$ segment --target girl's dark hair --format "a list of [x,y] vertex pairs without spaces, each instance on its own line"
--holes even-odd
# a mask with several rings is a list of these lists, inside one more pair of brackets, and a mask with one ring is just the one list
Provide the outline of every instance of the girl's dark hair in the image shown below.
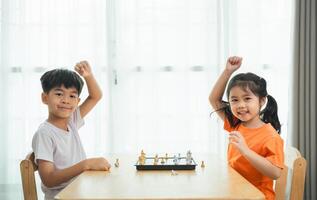
[[73,71],[65,69],[56,69],[45,72],[40,79],[43,91],[47,93],[52,89],[56,87],[59,87],[63,85],[66,88],[75,87],[78,93],[79,96],[81,92],[84,84],[84,82],[83,81],[77,73]]
[[[260,98],[267,97],[267,104],[264,110],[260,111],[260,117],[262,121],[266,123],[270,123],[276,129],[279,134],[281,130],[281,125],[279,121],[278,114],[278,108],[277,103],[272,96],[267,94],[266,85],[266,80],[254,74],[249,72],[250,73],[242,73],[238,74],[231,79],[228,85],[227,90],[227,98],[229,99],[230,90],[234,87],[238,86],[245,90],[249,89],[254,94]],[[242,122],[232,114],[229,103],[227,102],[223,102],[227,105],[223,109],[226,116],[232,128],[239,126],[238,125]]]

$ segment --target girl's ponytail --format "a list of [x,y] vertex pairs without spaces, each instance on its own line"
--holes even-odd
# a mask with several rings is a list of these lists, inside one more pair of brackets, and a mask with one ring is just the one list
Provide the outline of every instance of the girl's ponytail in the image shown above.
[[262,121],[263,121],[266,123],[271,123],[271,125],[275,128],[278,133],[280,133],[281,125],[279,121],[278,114],[278,110],[277,103],[274,98],[270,95],[267,95],[267,105],[265,109],[260,113]]

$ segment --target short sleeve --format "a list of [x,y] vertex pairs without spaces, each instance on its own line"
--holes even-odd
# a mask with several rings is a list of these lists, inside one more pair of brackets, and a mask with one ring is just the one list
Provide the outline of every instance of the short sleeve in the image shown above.
[[231,126],[228,119],[226,118],[228,117],[225,117],[224,122],[224,127],[223,125],[224,130],[228,131],[229,132],[233,131],[234,130]]
[[74,112],[70,120],[72,124],[74,124],[77,129],[81,128],[84,124],[84,120],[81,116],[79,107],[77,107],[77,108]]
[[284,168],[284,161],[283,140],[279,137],[281,136],[273,136],[265,145],[266,159],[268,160],[274,165],[282,169]]
[[33,137],[32,144],[32,148],[35,155],[35,163],[38,164],[37,161],[39,159],[48,161],[53,162],[54,143],[53,142],[52,138],[47,134],[44,131],[38,130],[34,136]]

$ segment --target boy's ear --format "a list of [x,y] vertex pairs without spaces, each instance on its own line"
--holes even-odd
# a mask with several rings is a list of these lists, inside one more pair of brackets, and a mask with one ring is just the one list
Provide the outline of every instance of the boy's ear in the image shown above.
[[41,95],[42,101],[44,104],[48,104],[48,94],[44,92],[43,91]]

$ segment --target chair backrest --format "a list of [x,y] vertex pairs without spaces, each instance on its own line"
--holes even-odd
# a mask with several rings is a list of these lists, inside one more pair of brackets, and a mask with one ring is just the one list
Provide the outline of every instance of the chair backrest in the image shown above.
[[285,152],[285,167],[282,171],[280,178],[276,181],[275,186],[276,200],[302,200],[303,198],[305,182],[306,168],[306,162],[305,158],[301,157],[300,153],[296,148],[292,147],[286,147]]
[[37,166],[34,161],[34,159],[35,157],[33,152],[27,155],[25,159],[20,162],[20,169],[22,181],[23,191],[24,196],[24,200],[37,200],[37,194],[35,176],[35,171],[37,171]]

